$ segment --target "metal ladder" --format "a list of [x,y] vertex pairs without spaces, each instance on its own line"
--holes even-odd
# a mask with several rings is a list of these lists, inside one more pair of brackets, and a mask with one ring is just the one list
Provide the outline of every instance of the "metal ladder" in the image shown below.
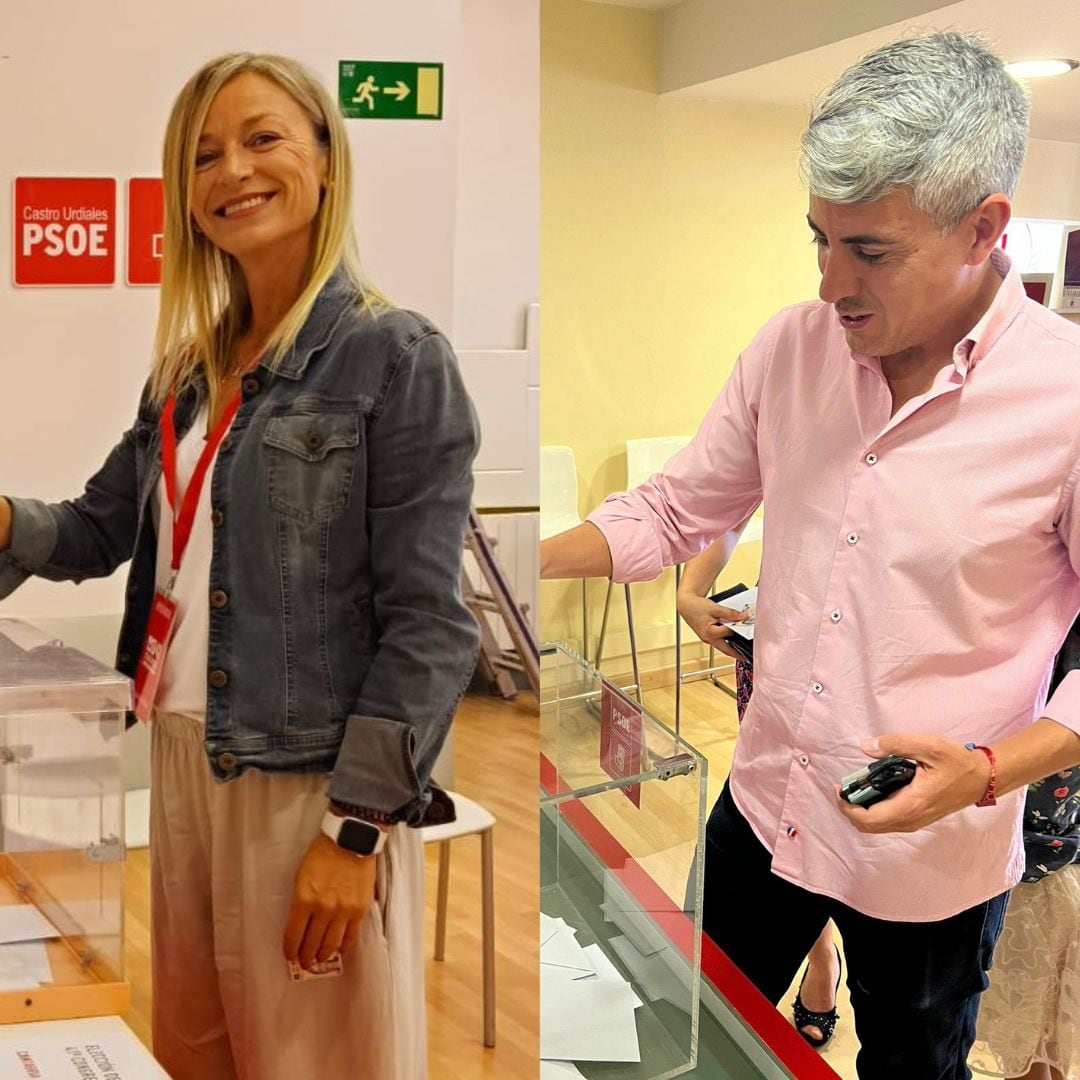
[[[486,534],[475,510],[470,510],[464,546],[473,555],[483,580],[481,588],[475,586],[462,566],[462,597],[477,619],[481,636],[479,663],[482,671],[494,690],[506,698],[514,697],[519,689],[513,673],[524,674],[534,693],[539,694],[539,652],[537,640],[522,608],[515,596],[494,552],[494,543]],[[506,628],[514,648],[505,650],[500,647],[488,618],[489,614],[497,616]]]

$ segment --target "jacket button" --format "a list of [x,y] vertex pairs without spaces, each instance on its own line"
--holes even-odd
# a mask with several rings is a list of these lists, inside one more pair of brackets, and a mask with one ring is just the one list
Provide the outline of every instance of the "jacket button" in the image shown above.
[[217,762],[220,768],[225,771],[230,771],[235,769],[237,763],[235,755],[230,752],[224,752],[218,756]]
[[217,689],[225,687],[228,682],[228,674],[224,670],[216,669],[209,673],[208,682],[211,687]]
[[223,523],[224,517],[222,512],[218,509],[214,509],[211,514],[211,520],[212,524],[215,528],[220,527]]
[[260,383],[257,378],[249,376],[243,380],[242,385],[243,394],[247,397],[256,395],[260,389]]
[[224,608],[228,603],[228,596],[226,592],[222,590],[213,590],[210,595],[210,600],[211,606],[217,609]]
[[320,448],[322,441],[320,437],[316,432],[313,431],[308,433],[305,440],[307,448],[312,452],[316,451]]
[[219,447],[219,452],[226,453],[230,451],[233,447],[233,439],[231,434],[227,434],[222,440]]

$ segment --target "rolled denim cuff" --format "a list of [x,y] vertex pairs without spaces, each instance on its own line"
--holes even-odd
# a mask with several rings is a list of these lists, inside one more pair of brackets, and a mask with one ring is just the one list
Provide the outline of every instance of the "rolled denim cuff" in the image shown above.
[[422,818],[428,801],[418,776],[414,760],[416,732],[411,724],[385,718],[351,714],[347,721],[345,733],[331,779],[328,795],[332,802],[365,808],[391,821],[404,821],[415,826]]
[[56,524],[46,505],[39,500],[8,498],[12,512],[10,541],[8,548],[0,554],[0,598],[10,595],[37,569],[46,563],[55,548],[57,536]]

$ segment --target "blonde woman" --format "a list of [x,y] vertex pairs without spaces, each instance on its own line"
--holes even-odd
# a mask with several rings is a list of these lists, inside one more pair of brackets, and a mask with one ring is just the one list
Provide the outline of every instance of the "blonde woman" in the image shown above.
[[[448,343],[423,317],[392,308],[361,276],[350,219],[351,171],[342,121],[317,79],[290,59],[235,53],[212,61],[191,78],[174,103],[165,139],[166,253],[154,365],[134,423],[77,500],[49,506],[33,499],[0,499],[0,597],[34,574],[55,580],[101,576],[132,559],[117,664],[137,680],[140,709],[152,717],[152,879],[155,1054],[175,1080],[270,1080],[310,1076],[413,1080],[426,1077],[422,937],[422,857],[416,826],[452,811],[429,783],[431,768],[475,659],[477,629],[459,597],[458,579],[478,430]],[[341,974],[294,981],[293,976],[337,961]]]

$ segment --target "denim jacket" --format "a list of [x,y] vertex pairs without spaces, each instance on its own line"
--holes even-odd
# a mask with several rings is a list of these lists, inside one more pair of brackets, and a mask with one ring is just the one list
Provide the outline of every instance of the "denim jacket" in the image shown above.
[[[230,780],[251,767],[274,771],[331,771],[330,798],[416,825],[431,801],[429,775],[475,661],[479,631],[460,594],[460,570],[478,436],[477,422],[449,344],[427,320],[403,310],[368,313],[343,277],[335,274],[321,292],[296,342],[273,374],[261,366],[243,380],[241,408],[219,450],[210,483],[213,528],[205,748],[216,778]],[[131,558],[117,668],[134,675],[155,589],[156,538],[150,506],[161,472],[158,409],[144,397],[136,419],[78,499],[55,504],[14,497],[10,548],[0,555],[0,598],[32,574],[54,581],[105,576]],[[176,432],[181,439],[201,407],[206,387],[198,385],[177,399]]]

